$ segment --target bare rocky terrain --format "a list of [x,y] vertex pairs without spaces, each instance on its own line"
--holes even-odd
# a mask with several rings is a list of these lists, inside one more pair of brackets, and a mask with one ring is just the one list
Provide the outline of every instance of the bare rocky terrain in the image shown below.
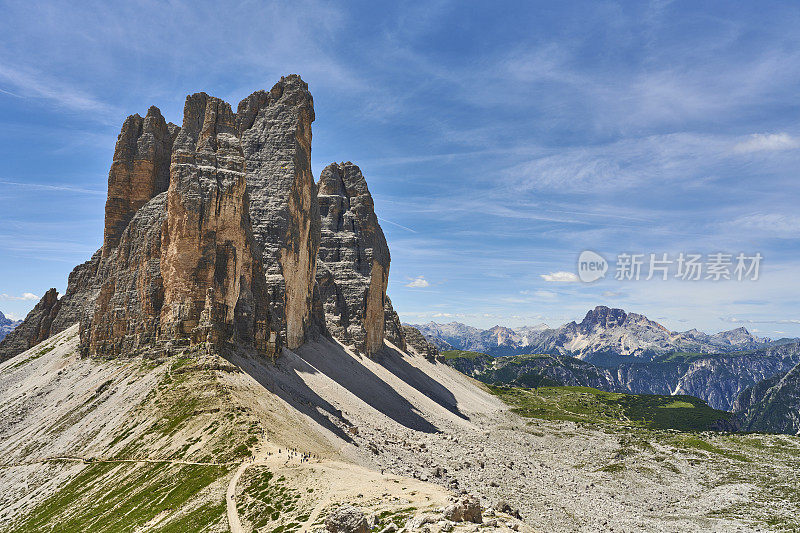
[[[232,505],[243,531],[252,531],[255,523],[295,530],[318,529],[339,504],[353,504],[374,521],[389,517],[415,530],[477,527],[443,521],[440,513],[462,490],[481,499],[485,529],[547,531],[777,531],[796,522],[800,440],[788,436],[687,434],[604,427],[520,417],[480,385],[446,365],[399,352],[389,343],[376,359],[360,356],[331,341],[309,343],[295,351],[285,350],[274,365],[248,353],[228,354],[224,359],[196,353],[159,360],[133,359],[102,361],[78,357],[76,328],[72,328],[0,367],[0,408],[9,415],[0,420],[0,490],[0,531],[33,531],[46,519],[111,531],[127,529],[106,521],[117,511],[92,502],[110,500],[129,483],[140,482],[124,500],[143,498],[130,514],[140,530],[161,530],[205,516],[202,530],[231,531],[229,512]],[[162,509],[141,494],[187,475],[186,468],[200,469],[207,483]],[[490,509],[503,500],[523,521]],[[289,501],[277,515],[263,513],[283,500]],[[233,504],[226,506],[226,494],[233,492]]]

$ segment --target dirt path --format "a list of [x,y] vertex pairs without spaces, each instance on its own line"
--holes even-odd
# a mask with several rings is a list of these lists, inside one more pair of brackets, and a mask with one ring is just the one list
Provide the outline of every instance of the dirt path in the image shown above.
[[287,453],[279,454],[279,449],[270,445],[263,445],[254,455],[253,460],[246,460],[240,464],[230,481],[227,488],[226,495],[226,507],[228,520],[231,533],[244,533],[245,531],[241,523],[235,499],[237,486],[239,481],[246,470],[253,466],[261,466],[273,464],[279,462],[281,457],[285,455],[287,463],[290,458]]
[[0,468],[13,468],[58,461],[69,461],[82,462],[87,464],[96,463],[146,463],[157,464],[164,463],[190,465],[211,466],[227,466],[240,463],[238,461],[232,462],[198,462],[181,460],[163,459],[151,459],[147,458],[139,459],[123,459],[117,458],[105,459],[92,457],[70,456],[55,456],[41,459],[23,462],[0,465]]
[[235,473],[228,485],[226,493],[226,500],[227,516],[231,533],[244,533],[244,530],[241,524],[235,500],[236,487],[241,477],[247,468],[254,463],[247,462],[241,464]]

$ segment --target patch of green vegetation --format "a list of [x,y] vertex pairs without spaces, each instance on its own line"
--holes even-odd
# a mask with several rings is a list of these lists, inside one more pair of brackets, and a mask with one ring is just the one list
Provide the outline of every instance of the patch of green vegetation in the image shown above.
[[672,442],[678,448],[699,450],[711,454],[725,457],[738,461],[747,462],[750,460],[743,455],[714,445],[699,437],[694,435],[679,435],[674,438]]
[[162,531],[201,531],[226,519],[224,497],[210,497],[205,489],[229,475],[231,467],[223,466],[181,465],[138,463],[110,463],[96,462],[87,466],[53,495],[12,525],[8,531],[23,532],[50,531],[55,524],[59,531],[125,532],[138,530],[159,516],[158,526],[153,528]]
[[478,352],[459,350],[448,350],[441,352],[441,355],[445,360],[461,358],[472,360],[482,357],[488,357],[487,354],[482,353]]
[[548,420],[558,420],[618,427],[623,426],[657,429],[672,429],[682,431],[705,431],[713,429],[722,421],[730,420],[733,414],[713,409],[701,400],[688,396],[641,395],[605,392],[587,387],[544,386],[535,391],[526,389],[496,386],[490,386],[491,391],[513,407],[514,411],[523,416]]
[[268,531],[279,532],[299,531],[300,526],[310,517],[307,507],[303,505],[303,501],[299,492],[287,486],[285,478],[281,477],[275,479],[274,474],[265,467],[259,466],[253,466],[246,471],[242,477],[240,484],[242,491],[237,497],[237,507],[239,514],[251,524],[253,531]]
[[409,507],[383,511],[376,516],[375,523],[376,527],[387,527],[391,524],[398,528],[398,529],[403,528],[408,520],[413,517],[418,508],[415,507]]
[[625,464],[621,463],[612,463],[602,467],[597,470],[598,472],[602,472],[614,474],[625,472],[626,468]]
[[33,355],[29,357],[20,359],[19,361],[14,363],[9,369],[12,370],[20,367],[39,358],[55,349],[58,345],[53,344],[44,347]]
[[40,350],[36,353],[36,356],[39,357],[44,355],[50,352],[56,348],[56,345],[49,345]]
[[142,447],[147,447],[149,457],[155,455],[160,458],[181,459],[209,462],[229,462],[249,456],[262,431],[260,423],[247,408],[236,407],[230,396],[230,391],[219,384],[215,370],[206,369],[196,363],[198,359],[191,357],[177,357],[169,361],[169,369],[158,384],[136,409],[135,413],[143,414],[150,422],[144,427],[141,422],[135,422],[124,428],[114,440],[114,444],[121,442],[135,433],[136,437],[130,438],[123,448],[115,452],[114,456],[124,458],[143,457]]

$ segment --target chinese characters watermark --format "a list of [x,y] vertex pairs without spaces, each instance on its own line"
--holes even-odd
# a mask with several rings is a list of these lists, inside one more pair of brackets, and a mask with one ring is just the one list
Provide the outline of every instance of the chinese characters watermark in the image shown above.
[[[741,252],[737,254],[718,252],[708,254],[688,253],[682,252],[676,255],[665,253],[624,253],[618,254],[614,272],[614,279],[621,281],[662,280],[676,279],[686,281],[724,281],[728,280],[741,281],[758,281],[763,257],[760,253],[746,254]],[[578,262],[578,278],[584,282],[591,282],[603,278],[609,269],[607,261],[598,253],[591,251],[585,251],[580,254]]]

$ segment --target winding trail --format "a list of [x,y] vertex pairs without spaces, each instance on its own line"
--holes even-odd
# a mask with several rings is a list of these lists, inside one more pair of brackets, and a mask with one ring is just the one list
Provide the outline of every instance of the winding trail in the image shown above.
[[236,487],[242,475],[248,467],[255,463],[243,462],[236,471],[228,485],[226,493],[226,505],[228,522],[231,533],[244,533],[235,500],[235,495]]
[[82,462],[87,464],[98,463],[152,463],[156,464],[163,463],[191,465],[210,466],[229,466],[235,464],[239,464],[239,461],[227,462],[200,462],[170,459],[152,459],[148,458],[130,459],[113,458],[107,459],[93,457],[71,456],[56,456],[29,461],[7,464],[0,464],[0,468],[10,468],[19,467],[58,461],[69,461]]
[[245,533],[245,529],[242,526],[235,500],[237,485],[245,471],[252,466],[276,466],[282,457],[286,455],[286,460],[283,465],[287,464],[292,460],[287,450],[280,450],[284,453],[278,453],[278,448],[272,445],[268,445],[263,447],[254,455],[253,460],[246,460],[241,463],[234,474],[229,483],[226,492],[226,506],[227,516],[231,533]]

